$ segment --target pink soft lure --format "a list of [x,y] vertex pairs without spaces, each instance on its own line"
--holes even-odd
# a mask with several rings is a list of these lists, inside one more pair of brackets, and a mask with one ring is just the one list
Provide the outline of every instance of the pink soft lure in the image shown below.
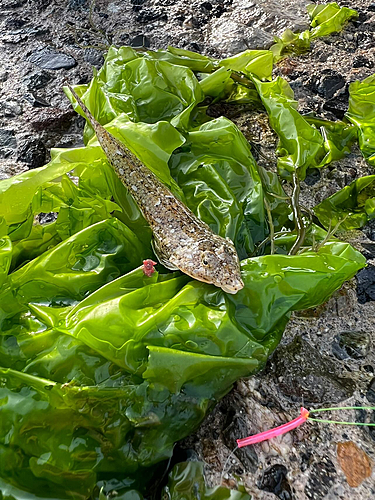
[[151,277],[154,272],[155,272],[155,268],[154,267],[157,263],[150,259],[147,259],[143,261],[143,271],[146,276]]
[[239,448],[249,445],[261,442],[283,434],[288,432],[306,422],[309,416],[309,412],[302,406],[300,416],[289,422],[273,429],[250,436],[242,439],[238,439],[237,442]]

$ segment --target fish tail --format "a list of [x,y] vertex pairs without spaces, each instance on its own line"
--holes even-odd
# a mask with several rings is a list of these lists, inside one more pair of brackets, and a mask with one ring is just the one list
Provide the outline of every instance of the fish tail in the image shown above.
[[69,83],[66,83],[66,85],[79,105],[86,116],[91,125],[94,129],[96,132],[97,127],[99,124],[87,107],[83,102]]

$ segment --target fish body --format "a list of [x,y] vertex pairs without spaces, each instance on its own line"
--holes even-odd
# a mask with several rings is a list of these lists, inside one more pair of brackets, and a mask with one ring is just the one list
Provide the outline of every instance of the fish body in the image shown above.
[[85,105],[72,88],[68,85],[70,90],[87,117],[109,162],[122,182],[126,186],[151,228],[153,235],[153,248],[158,261],[169,269],[174,270],[178,269],[197,280],[213,284],[228,293],[234,294],[244,286],[241,276],[239,259],[233,243],[229,238],[223,238],[216,234],[187,207],[128,149],[105,129],[92,115]]

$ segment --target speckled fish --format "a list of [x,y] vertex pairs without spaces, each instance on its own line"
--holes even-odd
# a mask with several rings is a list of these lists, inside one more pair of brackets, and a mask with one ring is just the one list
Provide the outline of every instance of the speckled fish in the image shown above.
[[235,294],[245,286],[241,278],[239,258],[233,243],[229,238],[223,238],[217,235],[188,208],[128,149],[99,124],[72,88],[68,86],[74,97],[84,112],[95,132],[99,142],[111,165],[120,179],[129,191],[151,228],[153,235],[153,249],[159,262],[167,268],[173,270],[179,270],[197,280],[215,285],[228,293]]

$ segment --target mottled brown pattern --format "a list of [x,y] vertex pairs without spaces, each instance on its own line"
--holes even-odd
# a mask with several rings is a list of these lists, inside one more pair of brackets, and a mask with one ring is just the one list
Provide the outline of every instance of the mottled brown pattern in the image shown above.
[[69,87],[93,128],[102,147],[110,163],[121,180],[129,191],[151,227],[154,238],[153,244],[155,253],[159,261],[166,267],[170,269],[178,269],[197,280],[213,284],[221,288],[228,293],[235,293],[244,287],[241,277],[239,259],[233,243],[229,238],[225,239],[213,233],[209,226],[196,217],[147,167],[140,162],[137,157],[119,141],[106,131],[95,119],[73,89]]

